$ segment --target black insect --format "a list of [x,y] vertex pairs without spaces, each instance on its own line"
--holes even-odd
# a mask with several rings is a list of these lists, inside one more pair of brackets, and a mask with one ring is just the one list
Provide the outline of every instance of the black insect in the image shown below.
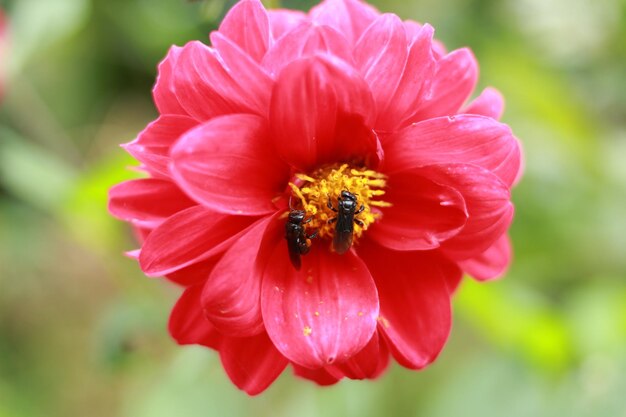
[[289,213],[288,220],[285,226],[285,237],[287,240],[288,249],[291,262],[297,271],[301,268],[301,255],[307,254],[310,250],[310,243],[309,239],[314,239],[317,235],[317,231],[311,234],[306,233],[305,225],[310,222],[312,218],[306,218],[306,212],[302,210],[294,210],[290,205],[291,210]]
[[364,211],[365,207],[361,205],[357,212],[357,197],[347,190],[343,190],[338,198],[338,208],[334,208],[329,198],[327,202],[328,207],[339,215],[328,220],[329,224],[336,222],[335,234],[333,240],[333,248],[338,254],[342,254],[348,251],[352,244],[354,227],[352,223],[356,223],[362,227],[363,223],[358,219],[354,217]]

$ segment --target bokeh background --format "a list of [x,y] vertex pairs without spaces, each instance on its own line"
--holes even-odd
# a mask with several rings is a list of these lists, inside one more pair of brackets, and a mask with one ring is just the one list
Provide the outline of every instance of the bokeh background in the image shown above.
[[[170,45],[207,37],[233,2],[222,0],[1,0],[10,22],[0,64],[6,79],[0,114],[0,417],[63,416],[113,417],[232,416],[509,416],[626,416],[626,81],[626,0],[375,0],[381,10],[432,24],[449,49],[470,45],[481,64],[480,86],[496,85],[508,100],[504,118],[525,145],[527,173],[514,193],[517,212],[512,231],[516,259],[505,279],[480,285],[466,279],[454,301],[455,323],[450,341],[438,361],[424,372],[410,372],[395,365],[377,382],[346,381],[323,390],[286,372],[265,394],[251,399],[230,384],[214,352],[200,348],[175,346],[166,332],[167,315],[180,290],[164,281],[144,277],[135,263],[121,254],[136,247],[128,227],[106,214],[106,197],[109,186],[138,174],[126,168],[135,163],[117,145],[131,140],[156,114],[149,95],[158,63]],[[308,9],[312,1],[284,1],[283,6]]]

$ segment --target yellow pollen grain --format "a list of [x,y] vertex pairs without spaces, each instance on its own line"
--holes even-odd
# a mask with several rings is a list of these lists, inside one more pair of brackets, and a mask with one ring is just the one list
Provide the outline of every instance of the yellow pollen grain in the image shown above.
[[310,336],[312,332],[312,328],[308,326],[306,326],[303,328],[303,332],[304,336]]
[[314,314],[315,316],[319,316],[320,315],[318,311],[315,311]]
[[382,316],[379,316],[378,319],[378,321],[382,323],[382,324],[385,328],[389,328],[390,326],[390,324],[388,320]]
[[372,210],[372,207],[390,207],[390,203],[377,199],[385,194],[386,178],[383,174],[368,169],[351,167],[347,164],[323,167],[310,174],[295,174],[301,185],[289,183],[294,197],[300,201],[301,207],[312,220],[307,225],[307,229],[316,230],[318,238],[333,237],[336,225],[327,223],[332,218],[336,217],[336,213],[327,206],[329,200],[333,207],[337,208],[339,196],[343,190],[348,191],[357,197],[357,211],[363,204],[364,210],[354,217],[364,224],[362,226],[355,224],[353,235],[355,240],[362,236],[363,232],[369,228],[380,216],[380,210]]

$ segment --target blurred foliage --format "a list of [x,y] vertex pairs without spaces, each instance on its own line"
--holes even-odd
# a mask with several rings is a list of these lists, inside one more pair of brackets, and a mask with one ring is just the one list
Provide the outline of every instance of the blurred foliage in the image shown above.
[[[228,381],[213,352],[193,347],[176,348],[165,332],[167,316],[179,290],[167,284],[151,282],[123,252],[135,246],[128,228],[106,214],[107,187],[138,174],[126,168],[134,163],[117,145],[131,140],[156,114],[149,95],[158,63],[170,45],[207,37],[233,2],[224,0],[5,0],[0,3],[10,16],[9,54],[0,64],[8,72],[7,89],[0,112],[0,417],[61,416],[102,416],[163,417],[184,415],[335,416],[422,415],[433,416],[626,416],[623,398],[626,387],[626,13],[626,0],[430,0],[374,2],[381,10],[433,24],[448,48],[471,46],[481,65],[481,86],[494,85],[504,93],[508,106],[504,117],[525,145],[527,174],[514,193],[517,212],[512,232],[516,259],[506,279],[484,285],[465,280],[455,300],[455,325],[451,340],[436,364],[419,374],[395,367],[377,382],[345,382],[325,390],[285,373],[266,394],[252,399],[237,391]],[[284,6],[307,9],[312,1],[283,1]]]

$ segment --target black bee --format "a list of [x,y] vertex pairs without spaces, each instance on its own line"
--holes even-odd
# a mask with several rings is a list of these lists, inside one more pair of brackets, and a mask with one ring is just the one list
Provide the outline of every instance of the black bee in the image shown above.
[[354,217],[364,211],[365,207],[361,205],[357,212],[357,197],[349,191],[343,190],[338,199],[338,208],[334,208],[329,198],[327,202],[327,207],[339,214],[337,216],[328,220],[329,224],[335,222],[337,223],[333,240],[333,248],[338,254],[342,254],[348,251],[352,244],[354,227],[352,223],[356,223],[362,227],[363,223],[358,219]]
[[306,212],[302,210],[294,210],[290,205],[290,210],[287,223],[285,225],[285,237],[287,240],[288,249],[291,262],[297,271],[301,269],[301,255],[307,254],[310,250],[310,243],[308,240],[316,237],[318,232],[316,231],[311,234],[306,234],[305,225],[310,222],[312,218],[305,219]]

